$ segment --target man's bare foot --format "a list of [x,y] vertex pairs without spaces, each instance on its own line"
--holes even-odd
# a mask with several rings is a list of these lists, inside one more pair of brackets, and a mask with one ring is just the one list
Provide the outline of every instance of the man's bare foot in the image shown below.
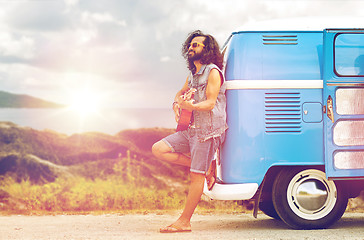
[[168,233],[185,232],[191,232],[191,227],[190,223],[184,223],[183,221],[179,220],[176,221],[176,222],[170,225],[160,229],[160,233]]

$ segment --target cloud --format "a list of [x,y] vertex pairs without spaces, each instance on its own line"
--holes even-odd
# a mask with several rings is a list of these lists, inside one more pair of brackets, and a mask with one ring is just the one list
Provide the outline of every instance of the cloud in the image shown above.
[[7,32],[0,32],[0,54],[4,57],[14,57],[20,59],[29,59],[35,56],[34,40],[30,37],[24,36],[14,36]]
[[162,56],[160,59],[161,62],[168,62],[172,59],[168,56]]
[[6,1],[5,4],[7,8],[6,21],[9,26],[17,30],[36,31],[57,31],[61,30],[69,25],[69,19],[65,13],[65,5],[63,1],[54,1]]
[[82,13],[82,21],[88,24],[91,23],[113,23],[120,26],[125,27],[127,24],[125,20],[118,20],[113,17],[110,13],[91,13],[86,11]]
[[332,1],[244,0],[202,0],[198,1],[192,0],[171,1],[167,0],[110,0],[106,1],[92,0],[44,0],[42,1],[3,1],[0,16],[0,90],[31,94],[62,103],[67,102],[67,86],[81,87],[85,85],[90,85],[109,95],[113,106],[126,106],[169,107],[174,94],[183,84],[188,73],[185,62],[181,55],[181,45],[188,33],[196,29],[200,29],[215,36],[219,43],[223,44],[231,32],[240,26],[250,22],[280,18],[312,16],[337,16],[346,15],[363,16],[362,9],[364,3],[360,1],[349,1],[337,0],[334,5]]

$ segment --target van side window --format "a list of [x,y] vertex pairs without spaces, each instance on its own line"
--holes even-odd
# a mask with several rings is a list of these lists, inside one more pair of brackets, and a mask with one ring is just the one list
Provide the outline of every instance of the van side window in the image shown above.
[[339,34],[335,37],[334,46],[334,63],[335,71],[336,75],[344,77],[347,76],[347,77],[364,76],[364,34],[358,33],[343,33]]

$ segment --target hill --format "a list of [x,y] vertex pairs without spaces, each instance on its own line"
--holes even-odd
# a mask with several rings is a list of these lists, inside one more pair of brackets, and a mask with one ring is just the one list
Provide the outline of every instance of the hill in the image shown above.
[[57,108],[64,107],[64,105],[59,104],[47,101],[27,95],[19,94],[14,94],[2,91],[0,91],[0,108]]
[[[155,209],[180,209],[183,205],[188,186],[188,168],[182,167],[157,160],[151,153],[153,143],[172,133],[173,129],[156,128],[129,130],[122,131],[115,135],[110,135],[96,132],[68,135],[47,130],[41,131],[22,127],[9,122],[0,122],[0,211],[15,213],[32,213],[36,211],[72,211],[107,211]],[[239,211],[243,209],[231,201],[212,201],[204,199],[200,202],[199,207],[206,207],[210,210],[215,208],[227,211]],[[351,208],[361,208],[364,196],[351,202]]]
[[173,132],[175,130],[155,128],[122,131],[114,136],[95,132],[67,135],[51,131],[40,131],[29,128],[20,127],[10,122],[0,122],[0,210],[31,213],[33,211],[96,211],[104,210],[113,211],[128,209],[163,209],[180,207],[180,202],[184,199],[188,183],[187,168],[168,164],[155,159],[151,152],[151,147],[154,142]]
[[[167,164],[160,162],[154,158],[151,152],[151,146],[156,141],[171,133],[174,130],[156,128],[152,129],[126,130],[114,136],[101,133],[92,132],[79,134],[67,135],[51,131],[40,131],[29,128],[23,128],[9,122],[0,122],[0,175],[11,175],[18,181],[28,179],[34,183],[42,183],[52,181],[63,172],[59,169],[66,169],[70,173],[83,176],[87,178],[93,178],[100,177],[103,172],[111,172],[113,165],[123,158],[132,158],[131,168],[143,161],[143,170],[149,177],[153,174],[163,174],[173,177],[182,176]],[[91,169],[93,164],[98,166],[94,169]],[[88,168],[88,172],[83,170]]]

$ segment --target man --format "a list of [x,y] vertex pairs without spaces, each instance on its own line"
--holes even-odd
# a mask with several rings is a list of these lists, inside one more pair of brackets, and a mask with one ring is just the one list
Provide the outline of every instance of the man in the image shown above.
[[163,233],[180,232],[187,232],[191,231],[191,227],[190,220],[203,192],[204,182],[206,176],[210,189],[213,185],[216,177],[212,174],[207,174],[215,152],[224,140],[225,132],[227,128],[226,119],[226,106],[224,77],[221,71],[223,61],[223,57],[216,41],[211,35],[206,35],[199,31],[193,31],[188,37],[183,45],[182,54],[187,59],[188,67],[191,72],[181,90],[177,92],[173,106],[177,119],[179,118],[180,108],[192,111],[192,122],[187,130],[179,131],[161,140],[153,145],[152,150],[155,156],[162,160],[168,161],[177,164],[190,167],[190,184],[185,206],[184,211],[175,223],[159,230]]

